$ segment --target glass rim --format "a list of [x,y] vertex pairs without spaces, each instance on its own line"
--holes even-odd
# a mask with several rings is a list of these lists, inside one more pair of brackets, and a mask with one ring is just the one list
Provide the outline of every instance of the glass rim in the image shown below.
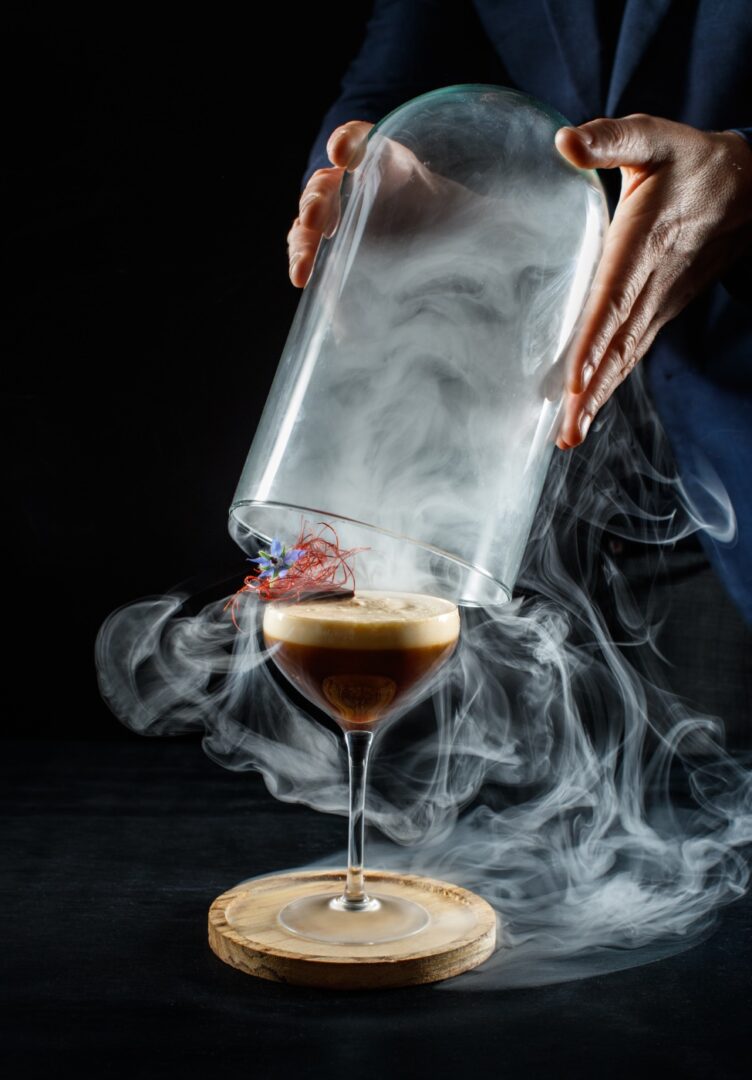
[[[512,598],[512,593],[506,584],[498,579],[488,570],[465,560],[440,547],[388,529],[336,512],[270,500],[243,499],[232,503],[229,512],[230,517],[245,529],[247,535],[251,535],[268,544],[274,538],[259,529],[251,526],[236,515],[236,511],[244,507],[255,507],[276,510],[293,511],[306,515],[337,520],[380,533],[393,539],[414,545],[424,550],[447,560],[473,574],[477,574],[504,594],[505,599],[499,604],[508,603]],[[472,603],[465,600],[458,602],[458,606],[486,606],[485,602]]]

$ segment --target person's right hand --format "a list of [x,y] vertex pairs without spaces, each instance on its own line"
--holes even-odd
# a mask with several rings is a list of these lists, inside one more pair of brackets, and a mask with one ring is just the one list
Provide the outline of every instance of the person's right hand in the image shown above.
[[363,121],[351,121],[335,129],[327,141],[327,153],[333,167],[318,169],[310,178],[300,197],[299,214],[293,223],[287,237],[290,279],[295,286],[303,288],[309,279],[322,236],[330,237],[338,224],[340,202],[339,191],[344,171],[355,169],[364,156],[367,136],[374,124]]

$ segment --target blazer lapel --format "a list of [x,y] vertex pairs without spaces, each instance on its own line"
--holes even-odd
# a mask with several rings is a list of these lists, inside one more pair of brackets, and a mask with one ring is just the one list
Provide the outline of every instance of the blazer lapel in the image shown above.
[[613,116],[618,114],[619,105],[629,84],[636,73],[641,59],[651,41],[671,7],[671,0],[626,0],[625,10],[620,30],[610,83],[607,93],[605,115]]
[[626,0],[610,79],[607,86],[602,85],[602,62],[595,0],[543,0],[550,28],[565,67],[569,74],[584,116],[588,119],[601,115],[613,116],[618,114],[619,104],[637,71],[642,57],[671,7],[671,0]]
[[589,119],[600,113],[604,96],[601,86],[601,71],[600,48],[595,7],[595,0],[543,0],[550,28],[565,68],[568,72],[581,107],[583,116]]

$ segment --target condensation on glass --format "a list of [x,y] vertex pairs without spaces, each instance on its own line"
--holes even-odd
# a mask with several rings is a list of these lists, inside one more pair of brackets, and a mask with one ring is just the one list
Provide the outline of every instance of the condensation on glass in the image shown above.
[[597,174],[569,166],[554,148],[554,135],[565,119],[526,95],[494,86],[466,85],[446,88],[416,98],[391,113],[371,131],[362,165],[342,178],[340,223],[333,237],[322,242],[311,279],[304,291],[231,508],[230,532],[249,555],[275,535],[292,544],[303,521],[332,523],[343,546],[367,548],[356,560],[358,586],[434,592],[466,604],[504,602],[511,594],[552,453],[562,398],[564,357],[600,257],[608,214]]

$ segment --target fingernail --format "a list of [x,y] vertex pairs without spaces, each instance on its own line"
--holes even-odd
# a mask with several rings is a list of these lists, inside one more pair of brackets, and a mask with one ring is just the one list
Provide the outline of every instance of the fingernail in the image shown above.
[[591,363],[587,363],[583,368],[581,375],[581,392],[584,392],[591,380],[595,371],[595,366]]
[[592,416],[586,413],[584,413],[580,418],[578,422],[578,428],[581,438],[584,440],[587,434],[592,421]]

